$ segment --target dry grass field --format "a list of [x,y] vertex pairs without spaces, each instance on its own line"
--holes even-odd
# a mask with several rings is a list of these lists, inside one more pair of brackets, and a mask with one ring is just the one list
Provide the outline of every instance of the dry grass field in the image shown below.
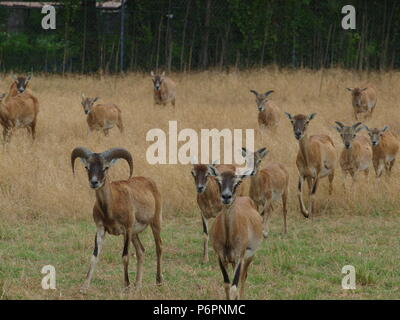
[[[309,123],[309,133],[326,133],[334,139],[338,156],[343,145],[334,125],[335,120],[353,124],[350,93],[344,88],[370,83],[377,87],[378,101],[373,118],[365,124],[381,127],[388,123],[396,134],[400,132],[399,103],[400,73],[358,73],[340,70],[325,71],[321,82],[322,72],[271,69],[232,73],[208,72],[170,75],[177,82],[177,102],[175,112],[172,107],[153,106],[151,77],[146,74],[130,74],[124,77],[106,77],[102,79],[82,76],[34,76],[30,85],[40,103],[36,140],[33,145],[25,130],[17,131],[10,144],[0,150],[0,299],[224,299],[222,276],[210,245],[210,263],[202,265],[202,230],[190,165],[149,165],[146,160],[146,150],[151,143],[146,141],[146,133],[154,127],[168,131],[168,120],[178,120],[178,129],[225,128],[257,128],[257,109],[250,88],[260,91],[275,90],[271,97],[282,110],[281,122],[275,135],[267,135],[264,142],[256,139],[256,148],[266,145],[271,152],[265,161],[279,161],[287,166],[290,176],[288,234],[283,235],[281,205],[276,205],[272,216],[270,237],[264,241],[250,269],[245,299],[398,299],[400,295],[399,259],[400,255],[400,197],[400,162],[395,165],[392,177],[376,180],[373,169],[368,180],[361,176],[353,192],[345,191],[342,186],[343,176],[339,167],[335,176],[333,196],[328,197],[327,180],[322,180],[317,195],[317,212],[313,223],[300,214],[296,194],[298,176],[295,159],[298,148],[291,126],[283,113],[317,113],[316,118]],[[160,188],[163,200],[164,283],[160,288],[155,285],[155,247],[149,228],[141,234],[145,248],[145,267],[142,291],[123,292],[122,237],[107,236],[91,288],[86,295],[79,294],[79,289],[88,268],[96,228],[91,213],[95,195],[89,188],[85,170],[77,160],[75,178],[70,168],[70,153],[75,146],[84,146],[98,152],[117,146],[127,148],[134,156],[134,174],[152,177]],[[89,96],[100,96],[102,102],[115,102],[122,110],[125,132],[122,136],[116,127],[108,137],[95,133],[87,136],[86,117],[80,104],[81,92]],[[54,265],[57,273],[57,290],[41,289],[41,268],[48,264]],[[357,290],[347,291],[341,289],[342,267],[349,264],[356,268]],[[128,165],[121,161],[110,170],[110,180],[128,178]],[[0,93],[7,91],[12,80],[3,74],[0,78]],[[136,264],[134,255],[130,261],[130,278],[134,280]]]

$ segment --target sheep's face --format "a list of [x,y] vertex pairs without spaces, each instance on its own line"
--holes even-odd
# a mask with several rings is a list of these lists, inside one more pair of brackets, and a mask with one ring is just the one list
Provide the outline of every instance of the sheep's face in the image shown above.
[[202,194],[206,190],[209,173],[209,171],[206,165],[199,164],[195,164],[191,172],[194,179],[194,181],[196,188],[198,194]]
[[23,93],[26,89],[31,78],[31,76],[27,76],[29,77],[20,77],[14,78],[14,82],[16,86],[17,90],[19,93]]
[[361,98],[364,91],[368,89],[366,88],[347,88],[351,93],[356,106],[361,106]]
[[357,123],[352,126],[346,126],[344,125],[340,122],[336,121],[337,126],[336,128],[338,132],[339,132],[343,142],[344,146],[346,149],[350,149],[354,140],[356,137],[358,132],[361,131],[364,127],[360,125],[363,123],[359,122]]
[[367,126],[366,128],[370,137],[372,146],[374,147],[379,145],[382,136],[389,128],[390,127],[386,126],[382,129],[375,128],[371,129],[370,130]]
[[161,75],[157,74],[154,74],[152,71],[151,73],[154,89],[157,91],[161,90],[161,87],[164,80],[165,74],[165,72],[164,71]]
[[297,140],[301,140],[305,135],[309,122],[314,118],[316,114],[314,113],[307,116],[302,114],[300,114],[293,116],[288,113],[285,113],[291,122],[292,124],[295,137]]
[[105,160],[101,155],[97,153],[93,153],[86,159],[80,159],[84,165],[88,175],[89,184],[90,188],[97,190],[101,188],[104,184],[106,177],[106,173],[109,167],[109,166]]
[[99,99],[98,97],[94,98],[87,98],[84,96],[82,96],[82,100],[81,103],[83,107],[85,114],[89,114],[90,113],[95,102]]

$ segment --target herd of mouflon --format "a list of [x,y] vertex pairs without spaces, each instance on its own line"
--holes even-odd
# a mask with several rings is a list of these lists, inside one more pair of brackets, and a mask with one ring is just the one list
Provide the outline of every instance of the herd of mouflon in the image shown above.
[[[192,173],[197,194],[197,201],[201,214],[204,235],[203,252],[203,263],[208,262],[208,242],[210,233],[213,246],[223,278],[226,299],[241,299],[243,295],[248,269],[258,248],[269,233],[268,223],[273,207],[273,202],[281,200],[283,210],[283,232],[287,233],[288,229],[286,220],[289,179],[288,171],[283,164],[275,162],[260,165],[269,151],[265,148],[250,151],[242,147],[242,154],[246,161],[252,160],[253,166],[239,172],[233,164],[207,164],[193,163]],[[328,177],[330,195],[333,191],[333,182],[338,162],[344,175],[351,175],[354,185],[358,174],[364,173],[367,177],[372,163],[377,178],[385,171],[390,176],[399,148],[399,142],[386,125],[381,128],[370,128],[358,121],[362,115],[366,119],[372,117],[377,101],[377,92],[372,86],[355,88],[347,88],[351,93],[355,124],[347,124],[337,121],[336,128],[343,142],[343,148],[338,159],[335,146],[330,136],[322,134],[308,135],[307,128],[317,114],[284,114],[270,98],[272,90],[262,93],[252,90],[258,110],[259,131],[263,134],[275,131],[283,115],[292,123],[294,137],[299,145],[296,161],[299,174],[298,193],[299,208],[304,217],[313,219],[315,208],[315,198],[321,178]],[[162,242],[161,235],[162,205],[161,196],[156,184],[151,178],[137,176],[132,178],[133,162],[130,152],[121,148],[112,148],[101,153],[95,153],[84,147],[76,147],[71,154],[71,165],[73,171],[76,158],[80,159],[88,174],[89,186],[95,191],[96,197],[93,210],[93,217],[97,228],[91,262],[81,293],[88,289],[96,267],[106,233],[123,236],[124,287],[130,287],[128,272],[130,243],[134,247],[137,260],[135,287],[140,288],[142,284],[144,251],[139,235],[149,225],[155,240],[157,262],[156,283],[162,284]],[[34,140],[40,103],[28,86],[32,75],[13,77],[8,94],[0,94],[0,123],[3,128],[3,143],[10,143],[12,132],[19,128],[26,128]],[[98,103],[99,97],[90,98],[83,94],[81,103],[87,118],[88,133],[101,130],[106,136],[115,125],[123,133],[122,112],[117,105],[110,103]],[[164,74],[151,74],[153,84],[154,104],[166,106],[170,102],[175,109],[176,83]],[[126,160],[130,168],[129,179],[110,182],[107,173],[108,169],[119,159]],[[304,181],[308,184],[309,195],[308,208],[303,199]],[[233,278],[228,275],[228,264],[233,266]],[[215,218],[212,228],[208,227],[209,218]],[[369,136],[359,134],[364,129]],[[247,179],[247,188],[241,183]]]

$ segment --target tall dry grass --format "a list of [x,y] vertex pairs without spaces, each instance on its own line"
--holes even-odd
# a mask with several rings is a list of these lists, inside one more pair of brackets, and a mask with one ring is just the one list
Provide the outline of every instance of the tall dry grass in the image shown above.
[[[290,176],[290,210],[297,210],[298,206],[295,194],[298,175],[295,160],[298,146],[293,136],[292,128],[282,112],[299,113],[317,112],[317,117],[310,124],[309,133],[325,133],[332,137],[336,145],[338,155],[342,148],[342,142],[334,127],[334,120],[353,123],[350,93],[344,88],[370,82],[376,87],[378,94],[378,103],[372,120],[366,123],[371,126],[390,125],[396,133],[400,132],[398,112],[400,73],[358,73],[341,70],[335,70],[314,72],[305,70],[295,71],[281,71],[272,69],[233,73],[204,72],[192,74],[171,74],[177,85],[177,100],[176,111],[170,106],[165,108],[153,105],[152,82],[148,74],[132,74],[122,77],[106,77],[102,79],[82,76],[35,76],[31,82],[31,87],[40,102],[37,131],[37,139],[33,145],[25,130],[17,131],[8,146],[0,151],[0,213],[10,221],[17,222],[39,216],[51,222],[56,218],[90,216],[95,194],[89,189],[86,174],[82,166],[78,164],[74,179],[70,166],[70,153],[75,146],[84,146],[98,152],[117,146],[127,148],[134,156],[134,174],[152,177],[158,185],[164,200],[164,216],[189,214],[197,209],[189,165],[148,165],[145,156],[150,143],[145,139],[148,130],[159,127],[168,133],[168,120],[178,120],[178,129],[191,128],[198,130],[202,128],[257,128],[257,111],[251,89],[262,91],[271,89],[276,91],[271,97],[281,109],[282,117],[276,135],[268,135],[265,142],[256,141],[256,147],[266,145],[271,152],[266,161],[280,161],[288,167]],[[344,193],[342,186],[342,174],[339,168],[334,181],[335,189],[333,196],[327,201],[326,182],[321,183],[317,196],[319,214],[365,212],[398,208],[400,204],[397,196],[400,170],[396,164],[392,179],[376,182],[372,169],[368,183],[362,176],[355,193]],[[100,96],[102,101],[116,103],[122,110],[125,132],[122,136],[115,127],[108,138],[99,133],[87,136],[86,117],[80,104],[80,98],[82,91],[88,96]],[[128,178],[128,168],[124,162],[120,162],[109,171],[111,180]],[[0,85],[0,92],[7,91],[11,81],[9,77],[2,75]]]

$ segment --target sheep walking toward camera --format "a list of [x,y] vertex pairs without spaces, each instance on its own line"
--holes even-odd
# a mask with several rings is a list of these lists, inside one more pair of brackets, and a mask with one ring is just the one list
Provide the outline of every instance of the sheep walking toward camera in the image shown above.
[[153,83],[154,91],[154,104],[162,105],[166,105],[170,102],[175,108],[176,90],[176,85],[174,81],[168,77],[166,77],[164,71],[161,75],[155,74],[151,70],[151,75]]
[[[156,282],[161,285],[162,279],[162,255],[161,224],[162,219],[161,196],[155,183],[152,179],[144,177],[132,177],[133,161],[131,154],[127,150],[120,148],[113,148],[101,153],[94,153],[84,147],[76,147],[71,154],[71,164],[73,172],[75,159],[80,158],[85,167],[88,174],[89,186],[95,191],[96,199],[93,209],[93,216],[97,229],[93,253],[89,270],[80,292],[84,292],[88,289],[96,267],[106,233],[113,235],[124,235],[122,258],[124,269],[124,279],[125,287],[129,287],[130,283],[128,273],[130,242],[135,247],[137,261],[136,284],[137,289],[141,287],[144,267],[144,248],[139,238],[139,233],[143,231],[150,225],[156,245],[157,267]],[[128,180],[109,182],[108,169],[119,159],[127,160],[130,170],[130,175]]]

